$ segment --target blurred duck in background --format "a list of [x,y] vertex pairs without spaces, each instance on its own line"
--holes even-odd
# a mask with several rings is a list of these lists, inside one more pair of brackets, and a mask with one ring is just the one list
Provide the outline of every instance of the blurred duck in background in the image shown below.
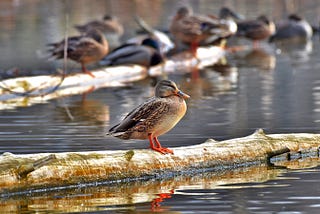
[[313,30],[310,24],[304,19],[300,16],[296,14],[292,14],[290,15],[289,15],[287,20],[285,21],[280,22],[277,26],[277,28],[275,34],[271,36],[269,40],[270,42],[293,41],[301,42],[305,41],[310,40],[313,34]]
[[157,40],[150,38],[145,38],[141,44],[134,43],[130,44],[125,44],[115,49],[103,58],[100,62],[101,65],[113,65],[132,64],[136,64],[148,67],[152,66],[157,65],[163,62],[163,57],[160,51],[160,46]]
[[260,15],[257,19],[253,20],[245,20],[237,22],[237,26],[238,28],[236,36],[244,37],[253,41],[253,44],[254,48],[258,48],[258,42],[260,41],[268,38],[275,33],[275,24],[271,21],[264,15]]
[[82,25],[75,25],[75,28],[81,33],[85,33],[93,29],[99,30],[107,39],[109,43],[110,46],[114,47],[119,45],[120,43],[120,38],[124,33],[123,25],[118,21],[117,17],[109,15],[105,15],[102,20],[94,20]]
[[[86,69],[86,64],[89,64],[97,62],[103,58],[107,54],[109,50],[109,46],[107,41],[100,31],[92,29],[82,35],[78,36],[68,37],[66,41],[67,45],[66,51],[67,53],[67,58],[80,63],[82,68],[82,72],[86,73],[93,77],[95,76],[91,72]],[[51,47],[48,51],[51,53],[50,57],[56,59],[64,59],[65,39],[61,41],[56,43],[51,43],[47,45]]]
[[220,22],[220,19],[216,19],[212,17],[199,15],[194,15],[193,10],[189,7],[185,6],[178,9],[170,24],[169,30],[173,37],[175,45],[175,49],[179,50],[185,45],[189,46],[193,55],[196,56],[196,51],[198,46],[203,44],[214,43],[214,41],[223,37],[230,35],[229,29],[226,26],[226,25]]
[[139,35],[130,39],[125,42],[129,44],[133,43],[140,44],[141,44],[143,40],[147,38],[151,38],[157,41],[160,46],[160,51],[163,56],[165,56],[170,50],[174,48],[174,44],[167,34],[161,31],[157,30],[153,28],[144,20],[140,17],[139,16],[135,16],[135,20],[138,25],[141,29],[138,31]]
[[[219,12],[219,16],[217,18],[215,15],[209,14],[208,17],[209,17],[216,20],[220,22],[220,28],[217,29],[215,37],[211,37],[205,41],[205,44],[210,44],[223,45],[222,41],[223,42],[226,43],[226,41],[225,40],[232,36],[236,34],[238,29],[237,24],[235,20],[243,20],[244,18],[243,16],[237,13],[226,7],[222,7]],[[221,32],[219,34],[219,29],[220,29]],[[212,40],[213,42],[209,41]]]
[[120,36],[122,36],[124,32],[123,26],[122,25],[115,16],[105,15],[102,20],[97,20],[91,21],[85,24],[81,25],[75,25],[75,27],[79,32],[84,33],[92,29],[94,29],[98,30],[104,34],[116,34]]

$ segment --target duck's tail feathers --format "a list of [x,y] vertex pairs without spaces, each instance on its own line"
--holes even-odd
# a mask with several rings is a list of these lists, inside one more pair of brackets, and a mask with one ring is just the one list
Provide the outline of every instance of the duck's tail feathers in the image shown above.
[[135,15],[135,20],[138,25],[145,31],[147,31],[145,32],[153,35],[154,31],[155,30],[140,17],[137,15]]

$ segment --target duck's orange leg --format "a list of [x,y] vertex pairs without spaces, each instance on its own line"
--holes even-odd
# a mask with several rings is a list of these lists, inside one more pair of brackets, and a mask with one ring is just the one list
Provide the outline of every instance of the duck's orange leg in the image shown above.
[[94,78],[95,77],[91,72],[87,70],[84,63],[82,61],[81,64],[82,72],[87,74]]
[[161,209],[160,208],[160,202],[163,202],[165,198],[166,199],[171,198],[172,196],[173,193],[174,195],[174,190],[170,190],[170,193],[161,193],[157,194],[158,198],[157,198],[153,200],[152,199],[151,206],[151,210],[154,211],[166,211]]
[[158,141],[157,137],[153,137],[155,143],[156,143],[158,150],[159,148],[162,152],[167,153],[173,154],[173,151],[172,150],[161,146],[160,142]]
[[[167,148],[162,147],[160,143],[157,138],[158,137],[152,137],[152,134],[148,134],[149,144],[150,142],[150,147],[151,149],[161,153],[161,154],[165,154],[169,153],[173,154],[173,151]],[[155,143],[156,145],[153,144]]]
[[260,44],[258,40],[254,40],[253,43],[253,47],[254,49],[258,49],[260,46]]
[[191,44],[190,48],[191,50],[191,52],[193,56],[194,57],[198,60],[199,60],[197,56],[197,50],[199,45],[197,41],[193,41]]

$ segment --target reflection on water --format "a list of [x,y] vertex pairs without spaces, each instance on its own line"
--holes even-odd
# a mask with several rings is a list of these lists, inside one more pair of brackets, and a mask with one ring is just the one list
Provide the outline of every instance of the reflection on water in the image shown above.
[[309,57],[312,52],[313,48],[313,42],[310,40],[306,40],[308,41],[295,41],[279,42],[275,43],[277,50],[275,51],[279,54],[282,54],[287,55],[291,58],[297,61],[293,63],[305,63],[309,61]]
[[254,48],[256,49],[251,49],[244,51],[238,53],[233,56],[237,63],[238,68],[239,67],[244,67],[253,68],[257,69],[261,71],[272,71],[275,69],[276,63],[276,58],[274,54],[273,53],[269,53],[268,50],[261,48]]
[[[245,213],[252,211],[257,212],[296,211],[293,209],[308,211],[316,211],[320,202],[317,196],[318,188],[317,190],[319,175],[319,167],[315,168],[299,170],[306,167],[303,163],[309,163],[308,167],[319,165],[319,158],[305,158],[307,159],[290,162],[291,168],[295,168],[295,171],[288,171],[287,169],[278,167],[270,167],[263,165],[239,169],[232,171],[205,172],[205,173],[181,176],[160,180],[152,180],[107,186],[87,187],[62,191],[49,192],[44,195],[35,193],[28,196],[28,201],[23,197],[16,196],[12,198],[2,200],[0,208],[3,212],[35,212],[43,210],[59,212],[78,212],[101,211],[112,211],[121,213],[124,211],[137,213],[155,211],[159,212],[172,213],[189,212],[192,208],[193,212],[210,211]],[[300,184],[302,182],[307,182],[309,187],[308,190],[308,195],[301,197],[297,196],[303,189]],[[277,166],[282,165],[280,161]]]
[[[188,109],[187,114],[173,130],[159,138],[163,145],[169,147],[184,146],[200,143],[209,138],[220,140],[248,135],[258,128],[263,128],[268,133],[308,132],[319,133],[320,127],[320,46],[318,36],[306,44],[270,44],[263,41],[259,49],[249,49],[236,53],[230,53],[216,65],[192,72],[171,73],[157,78],[170,78],[177,82],[180,88],[192,97],[187,101]],[[319,159],[278,163],[276,168],[258,166],[227,172],[201,173],[195,176],[184,176],[158,181],[147,181],[109,186],[89,187],[36,195],[26,195],[22,197],[2,198],[0,202],[0,212],[74,212],[107,211],[117,213],[148,213],[155,211],[170,213],[213,212],[237,213],[304,212],[315,213],[320,205],[319,196]],[[58,99],[35,105],[0,111],[0,152],[28,153],[102,150],[135,149],[146,149],[148,145],[147,141],[134,140],[124,141],[105,135],[106,131],[135,107],[154,94],[155,79],[149,78],[121,87],[100,89],[84,96],[80,95]],[[70,26],[94,19],[99,19],[107,13],[119,16],[119,20],[125,25],[125,34],[123,40],[134,35],[137,26],[132,18],[132,14],[137,14],[145,19],[148,23],[161,29],[167,29],[169,19],[179,4],[178,2],[154,0],[130,1],[97,0],[90,4],[83,0],[56,1],[18,0],[2,0],[0,4],[0,72],[9,70],[8,75],[12,76],[25,73],[41,74],[55,71],[60,64],[47,61],[40,57],[45,48],[44,44],[61,39],[65,29],[65,14],[68,10]],[[246,16],[251,18],[263,13],[278,20],[286,13],[303,10],[308,21],[315,17],[320,6],[317,2],[312,0],[282,1],[231,0],[223,1],[189,1],[196,11],[204,13],[217,13],[221,6],[231,6]],[[70,27],[69,35],[75,34],[74,28]],[[69,70],[75,70],[72,65]]]
[[82,123],[82,124],[87,126],[102,125],[106,125],[110,118],[109,113],[109,109],[108,105],[107,105],[102,102],[98,100],[83,99],[80,101],[76,101],[67,105],[63,106],[60,106],[56,109],[60,112],[66,123],[70,122],[77,123]]

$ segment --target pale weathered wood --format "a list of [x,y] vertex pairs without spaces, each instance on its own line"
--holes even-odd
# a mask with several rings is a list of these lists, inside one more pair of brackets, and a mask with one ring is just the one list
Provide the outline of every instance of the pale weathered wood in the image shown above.
[[[197,51],[197,59],[192,56],[189,52],[183,52],[176,55],[171,58],[166,60],[163,64],[149,68],[149,70],[145,67],[137,65],[127,65],[108,67],[99,68],[92,70],[92,73],[95,77],[82,73],[67,74],[63,80],[60,75],[47,75],[27,77],[22,77],[4,80],[0,82],[0,110],[5,109],[14,108],[20,106],[28,106],[34,104],[61,97],[81,94],[101,88],[106,87],[111,87],[120,86],[127,83],[141,80],[149,76],[157,76],[166,73],[174,72],[178,70],[186,72],[190,72],[195,67],[199,69],[217,62],[225,53],[222,48],[214,46],[207,47],[199,47]],[[60,86],[53,90],[58,84]],[[9,89],[9,91],[4,89]]]
[[0,193],[25,190],[35,188],[44,188],[82,183],[108,181],[113,182],[135,180],[145,178],[160,177],[165,176],[171,173],[177,174],[194,170],[198,170],[211,168],[222,169],[235,168],[248,165],[266,163],[270,157],[281,152],[304,153],[313,153],[318,156],[318,149],[320,145],[320,134],[277,134],[265,135],[261,129],[250,136],[218,142],[212,140],[208,140],[202,144],[192,146],[173,148],[174,155],[163,155],[149,149],[122,151],[70,152],[65,153],[45,154],[15,155],[10,153],[6,153],[0,156]]

